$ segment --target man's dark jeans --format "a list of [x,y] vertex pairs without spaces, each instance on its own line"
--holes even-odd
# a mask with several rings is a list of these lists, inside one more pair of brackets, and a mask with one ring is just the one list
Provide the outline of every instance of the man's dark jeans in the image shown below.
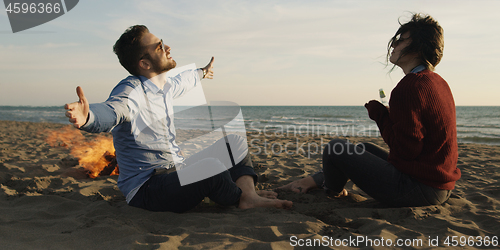
[[[153,211],[158,211],[185,212],[197,206],[205,197],[209,197],[213,201],[223,206],[238,205],[239,200],[242,193],[241,189],[235,183],[238,178],[244,175],[248,175],[254,177],[254,183],[257,183],[257,176],[254,171],[249,153],[238,158],[243,160],[234,159],[238,163],[229,169],[211,177],[187,185],[181,186],[177,172],[174,172],[166,174],[154,175],[148,180],[141,187],[130,202],[129,205]],[[193,164],[222,164],[218,159],[209,157],[210,147],[205,151],[208,157]],[[241,145],[246,147],[246,141],[241,140]],[[215,143],[225,143],[223,138]]]

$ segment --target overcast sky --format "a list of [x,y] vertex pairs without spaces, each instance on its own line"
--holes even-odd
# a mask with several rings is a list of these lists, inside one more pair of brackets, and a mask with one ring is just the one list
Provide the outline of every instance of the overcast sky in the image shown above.
[[369,100],[378,98],[378,89],[383,87],[388,95],[404,74],[398,69],[388,75],[389,67],[385,67],[386,44],[399,27],[398,21],[407,22],[412,11],[426,13],[437,19],[445,31],[445,46],[444,57],[436,70],[450,85],[457,105],[500,105],[500,82],[497,74],[500,69],[500,1],[429,1],[319,1],[268,1],[237,1],[221,0],[217,1],[83,0],[68,13],[50,22],[28,30],[13,34],[6,13],[0,11],[0,105],[21,105],[44,106],[62,105],[78,100],[74,88],[81,86],[90,102],[103,102],[114,86],[129,74],[121,67],[111,47],[128,26],[143,24],[172,48],[171,52],[178,66],[194,63],[201,68],[209,62],[211,56],[215,57],[215,79],[202,81],[207,100],[233,101],[241,105],[362,105]]

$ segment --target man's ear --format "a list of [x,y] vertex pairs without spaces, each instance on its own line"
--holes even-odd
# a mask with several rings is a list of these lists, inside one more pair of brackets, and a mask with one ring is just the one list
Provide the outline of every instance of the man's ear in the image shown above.
[[139,62],[139,67],[145,70],[149,70],[151,67],[151,63],[148,61],[150,60],[142,59]]

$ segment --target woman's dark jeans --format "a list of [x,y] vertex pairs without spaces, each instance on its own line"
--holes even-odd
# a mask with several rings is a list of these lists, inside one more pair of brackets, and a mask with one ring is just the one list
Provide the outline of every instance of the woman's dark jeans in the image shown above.
[[347,140],[333,139],[325,148],[323,154],[323,173],[319,172],[312,176],[318,186],[323,187],[333,193],[340,193],[349,179],[366,193],[375,199],[390,206],[399,207],[438,205],[444,203],[450,196],[452,190],[442,190],[425,185],[396,169],[392,164],[387,161],[388,153],[383,149],[371,143],[353,144]]

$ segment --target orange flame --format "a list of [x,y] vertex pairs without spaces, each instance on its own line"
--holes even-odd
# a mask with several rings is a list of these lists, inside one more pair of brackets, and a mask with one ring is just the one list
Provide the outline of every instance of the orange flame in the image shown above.
[[77,128],[76,130],[71,126],[67,126],[59,130],[47,130],[46,142],[51,146],[61,146],[70,148],[71,153],[74,157],[79,159],[79,164],[88,171],[88,176],[91,178],[97,178],[102,172],[106,172],[106,168],[108,167],[114,168],[112,172],[108,175],[117,175],[119,173],[115,158],[115,151],[112,138],[107,137],[102,135],[98,135],[91,140],[86,139]]

